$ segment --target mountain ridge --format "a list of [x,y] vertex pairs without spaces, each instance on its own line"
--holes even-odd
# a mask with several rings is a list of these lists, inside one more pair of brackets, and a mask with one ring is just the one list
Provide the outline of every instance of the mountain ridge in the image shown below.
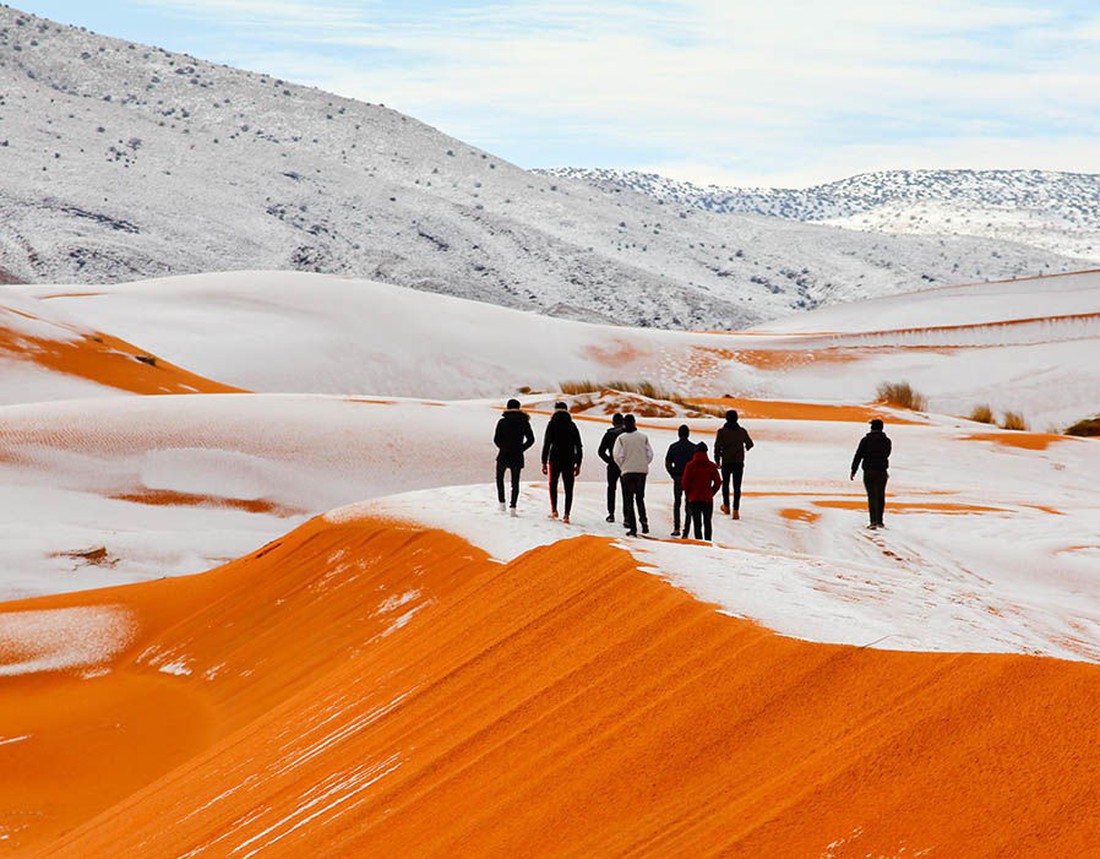
[[1083,260],[1012,243],[995,245],[970,238],[896,237],[760,217],[718,215],[637,195],[609,194],[577,181],[534,174],[391,109],[156,48],[105,37],[3,7],[0,11],[0,117],[5,126],[0,146],[0,268],[9,280],[37,283],[104,283],[209,271],[286,269],[349,275],[577,319],[666,328],[734,329],[831,303],[950,283],[1086,268]]
[[854,229],[905,234],[970,236],[1020,242],[1039,248],[1100,260],[1100,174],[1031,170],[896,170],[868,172],[804,188],[723,187],[711,184],[703,186],[649,172],[596,168],[553,168],[535,171],[549,176],[568,177],[600,187],[635,191],[665,202],[722,214],[753,214],[806,223],[827,223]]

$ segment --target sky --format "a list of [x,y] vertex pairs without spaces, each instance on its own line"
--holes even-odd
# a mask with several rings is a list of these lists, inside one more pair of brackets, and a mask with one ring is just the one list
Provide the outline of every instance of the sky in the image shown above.
[[16,8],[91,30],[281,77],[399,110],[524,167],[612,167],[650,171],[703,184],[800,187],[872,170],[937,168],[1042,169],[1100,173],[1100,5],[1093,0],[801,0],[458,0],[13,0]]

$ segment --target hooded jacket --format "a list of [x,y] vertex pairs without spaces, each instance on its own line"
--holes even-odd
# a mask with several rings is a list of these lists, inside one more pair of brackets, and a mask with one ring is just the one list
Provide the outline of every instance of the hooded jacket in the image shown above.
[[551,417],[545,432],[541,458],[543,466],[551,463],[559,470],[576,467],[582,463],[583,450],[580,432],[570,413],[564,410],[556,410]]
[[668,474],[675,480],[681,478],[685,468],[694,456],[696,452],[696,443],[686,439],[680,439],[669,446],[665,459],[665,467]]
[[507,465],[518,465],[521,469],[524,464],[524,452],[535,443],[535,438],[528,414],[518,409],[509,409],[504,411],[497,424],[494,436],[494,443],[498,449],[497,461]]
[[745,462],[745,451],[751,450],[754,444],[747,431],[736,421],[728,421],[717,432],[714,447],[714,461],[719,466]]
[[649,465],[653,458],[653,451],[647,436],[636,429],[632,430],[627,429],[616,439],[614,448],[613,457],[623,474],[648,474]]
[[887,471],[889,466],[889,457],[892,451],[892,443],[888,436],[881,430],[872,430],[865,435],[859,444],[853,460],[851,470],[853,475],[857,470],[861,462],[865,471]]
[[682,485],[687,501],[694,503],[710,503],[723,482],[718,468],[707,456],[706,451],[697,451],[685,468],[682,478]]
[[613,451],[615,442],[618,437],[625,429],[621,426],[613,426],[606,430],[597,451],[599,458],[603,461],[611,468],[617,469],[618,467],[613,458]]

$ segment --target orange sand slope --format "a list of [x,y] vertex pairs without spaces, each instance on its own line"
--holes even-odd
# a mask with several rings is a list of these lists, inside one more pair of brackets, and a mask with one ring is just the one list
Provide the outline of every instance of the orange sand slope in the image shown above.
[[13,309],[0,307],[0,356],[28,361],[44,368],[136,394],[168,394],[245,392],[241,389],[207,379],[150,354],[123,340],[98,332],[71,331],[43,322],[44,327],[56,327],[60,336],[56,339],[40,336],[30,336],[2,325],[2,313],[27,315]]
[[690,398],[689,403],[715,406],[737,410],[741,418],[772,420],[833,421],[865,423],[876,417],[888,417],[891,423],[911,425],[922,422],[904,416],[897,410],[885,405],[880,410],[870,406],[844,405],[726,397],[718,398]]
[[0,745],[0,850],[52,856],[646,855],[843,856],[890,855],[1087,855],[1100,836],[1100,764],[1095,707],[1100,691],[1100,669],[1090,665],[1016,656],[895,653],[797,642],[716,612],[658,578],[638,571],[628,554],[597,538],[583,537],[539,549],[503,567],[454,536],[374,520],[336,524],[317,519],[253,555],[201,576],[8,604],[5,612],[107,605],[132,613],[133,637],[107,673],[0,676],[0,738],[26,738]]

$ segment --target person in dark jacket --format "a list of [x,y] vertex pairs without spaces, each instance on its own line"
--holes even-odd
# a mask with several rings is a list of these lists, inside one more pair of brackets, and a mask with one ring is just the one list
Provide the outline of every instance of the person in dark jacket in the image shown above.
[[721,509],[722,513],[731,514],[729,490],[732,477],[734,492],[732,511],[732,519],[740,519],[739,510],[746,451],[752,449],[754,444],[749,434],[738,422],[738,411],[729,409],[726,413],[726,423],[717,431],[715,443],[714,460],[721,470],[723,503]]
[[[676,537],[680,536],[681,506],[683,491],[681,482],[684,469],[696,453],[697,445],[689,439],[690,431],[688,425],[681,425],[678,429],[678,440],[670,445],[667,451],[665,459],[665,467],[667,472],[673,480],[673,512],[674,524],[672,536]],[[685,532],[687,524],[687,518],[685,514]]]
[[687,520],[682,537],[689,537],[689,525],[693,525],[695,539],[710,541],[712,536],[713,497],[723,482],[718,468],[707,456],[707,445],[700,442],[692,459],[685,468],[682,479],[683,490],[687,503]]
[[542,472],[549,475],[549,490],[551,506],[551,518],[558,518],[558,483],[560,478],[564,491],[564,509],[563,522],[569,524],[575,477],[579,475],[583,452],[580,433],[565,403],[555,403],[555,409],[546,429],[542,450]]
[[528,414],[520,410],[521,403],[514,398],[507,401],[506,409],[498,421],[494,436],[494,443],[498,450],[496,462],[496,482],[499,504],[502,510],[505,506],[504,471],[511,471],[511,488],[510,507],[511,515],[516,515],[516,507],[519,493],[520,473],[524,465],[524,454],[535,442],[535,438]]
[[616,493],[621,477],[621,473],[612,455],[616,438],[623,432],[623,424],[624,418],[622,413],[615,413],[612,418],[612,427],[606,430],[598,448],[598,457],[607,464],[607,507],[608,513],[606,519],[609,523],[614,522],[614,514],[616,498]]
[[879,529],[884,527],[885,492],[888,479],[889,458],[892,451],[892,442],[884,432],[883,421],[877,418],[870,421],[870,431],[861,439],[851,465],[850,480],[853,480],[862,463],[863,473],[863,480],[868,497],[869,529]]

